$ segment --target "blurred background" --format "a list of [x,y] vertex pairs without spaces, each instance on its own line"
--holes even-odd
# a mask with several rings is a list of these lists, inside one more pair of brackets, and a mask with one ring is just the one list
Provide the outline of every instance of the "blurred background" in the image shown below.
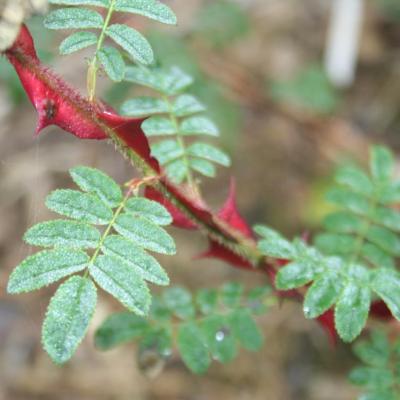
[[[266,223],[290,236],[314,231],[327,210],[323,195],[337,163],[351,158],[365,164],[370,143],[386,143],[395,150],[400,149],[400,0],[364,0],[354,79],[345,88],[336,86],[325,72],[324,64],[333,0],[165,0],[178,15],[179,27],[161,28],[138,17],[131,20],[134,27],[146,32],[161,65],[178,65],[197,79],[192,92],[200,97],[222,131],[221,145],[233,158],[233,168],[220,172],[217,179],[204,181],[202,185],[207,200],[216,210],[224,202],[231,175],[237,180],[239,209],[250,223]],[[304,320],[299,305],[287,301],[273,308],[259,320],[265,334],[265,346],[257,354],[242,352],[234,364],[223,366],[215,363],[205,376],[195,376],[186,370],[178,357],[172,356],[159,376],[150,380],[137,369],[135,347],[130,345],[104,353],[94,350],[93,332],[106,316],[121,308],[103,293],[89,334],[71,362],[61,368],[53,365],[40,346],[41,321],[54,286],[36,293],[10,297],[5,292],[9,272],[31,251],[21,240],[24,231],[34,223],[52,217],[44,206],[44,199],[51,189],[72,186],[67,173],[68,168],[80,164],[96,166],[122,183],[134,175],[132,168],[106,143],[80,141],[54,127],[49,128],[37,138],[33,137],[36,115],[24,94],[13,71],[2,57],[0,66],[0,400],[46,399],[69,400],[196,400],[225,398],[235,400],[351,400],[359,393],[346,381],[346,374],[354,363],[349,346],[340,344],[333,348],[317,323]],[[215,260],[192,260],[207,244],[198,234],[175,230],[179,255],[162,260],[174,283],[193,288],[216,286],[228,280],[244,282],[247,287],[258,285],[264,276],[241,272]],[[90,53],[79,53],[67,58],[56,55],[61,36],[42,28],[41,19],[36,17],[29,22],[41,57],[69,82],[85,91],[86,62]],[[101,80],[100,95],[115,106],[136,93],[135,89],[125,84],[111,85],[106,78]]]

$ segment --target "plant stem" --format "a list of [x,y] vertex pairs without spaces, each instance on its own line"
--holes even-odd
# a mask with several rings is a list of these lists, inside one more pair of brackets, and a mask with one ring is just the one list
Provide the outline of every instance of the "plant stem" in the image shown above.
[[87,76],[87,89],[90,101],[94,100],[96,88],[97,78],[97,74],[99,66],[98,63],[98,51],[102,48],[105,38],[106,31],[109,25],[112,15],[114,11],[116,0],[111,0],[105,20],[99,37],[97,42],[96,51],[89,65]]

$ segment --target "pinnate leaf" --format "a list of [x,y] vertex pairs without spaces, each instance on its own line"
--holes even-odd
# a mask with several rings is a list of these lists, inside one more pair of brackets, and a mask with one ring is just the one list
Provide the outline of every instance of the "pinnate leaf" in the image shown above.
[[42,334],[42,338],[43,346],[54,362],[61,364],[69,360],[82,340],[85,335],[96,306],[97,297],[95,285],[90,279],[74,276],[69,279],[60,286],[50,302],[43,325]]
[[89,258],[87,254],[81,251],[68,249],[56,249],[54,250],[45,250],[28,257],[17,266],[12,273],[9,280],[7,289],[9,293],[18,293],[32,291],[48,285],[57,281],[69,275],[83,270],[88,266]]

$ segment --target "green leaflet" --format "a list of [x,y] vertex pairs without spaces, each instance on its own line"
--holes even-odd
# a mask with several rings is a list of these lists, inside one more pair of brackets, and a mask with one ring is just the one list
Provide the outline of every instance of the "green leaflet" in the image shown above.
[[386,182],[390,180],[392,176],[393,172],[394,164],[394,160],[393,156],[390,151],[386,148],[381,146],[376,146],[371,148],[370,155],[370,167],[372,176],[375,181],[380,182]]
[[344,288],[336,304],[335,311],[335,327],[342,340],[346,342],[350,342],[356,338],[360,333],[365,325],[368,316],[371,299],[371,293],[369,288],[364,286],[360,286],[355,282],[349,282]]
[[154,55],[152,49],[150,45],[144,36],[134,29],[125,25],[121,24],[114,24],[109,26],[106,30],[106,35],[123,48],[133,60],[142,64],[147,65],[152,64],[154,60]]
[[147,136],[174,135],[178,134],[177,128],[172,122],[171,120],[164,117],[154,116],[156,117],[151,117],[147,119],[143,122],[142,127],[144,131]]
[[166,306],[178,317],[182,319],[188,319],[194,317],[195,313],[195,310],[192,303],[192,297],[190,293],[186,289],[179,287],[172,287],[165,290],[163,294],[162,298]]
[[88,32],[77,32],[69,36],[65,39],[63,41],[60,45],[59,50],[60,50],[60,54],[65,55],[75,52],[96,44],[98,39],[94,33]]
[[169,278],[156,259],[149,255],[141,248],[133,243],[129,240],[117,235],[111,235],[106,238],[102,248],[103,253],[117,258],[128,265],[135,270],[135,272],[145,280],[160,285],[169,285]]
[[95,260],[94,264],[89,267],[90,273],[93,278],[100,287],[109,293],[130,310],[139,315],[143,315],[147,314],[150,306],[151,298],[147,287],[141,277],[127,264],[115,257],[109,256],[100,256]]
[[220,293],[222,303],[226,306],[230,308],[233,308],[239,306],[243,293],[244,289],[242,285],[238,283],[234,282],[228,282],[222,286]]
[[195,373],[200,374],[206,371],[211,363],[211,360],[203,333],[196,323],[192,322],[188,322],[180,325],[178,332],[177,345],[183,360],[187,367]]
[[81,251],[68,249],[57,249],[55,250],[45,250],[35,254],[27,258],[20,264],[16,267],[10,277],[7,289],[8,293],[19,293],[32,291],[51,284],[73,273],[81,271],[87,267],[89,260],[87,254]]
[[168,164],[175,160],[182,162],[182,160],[176,160],[183,157],[185,153],[184,149],[174,140],[165,140],[152,145],[152,153],[158,160],[162,165]]
[[219,137],[219,131],[216,125],[209,119],[205,117],[201,117],[195,116],[196,117],[191,117],[183,120],[180,126],[180,129],[183,135],[205,135]]
[[227,318],[223,316],[212,315],[203,319],[200,324],[200,327],[212,357],[222,363],[227,363],[233,360],[237,355],[238,351],[235,338],[229,325]]
[[139,97],[134,99],[129,100],[123,103],[120,110],[122,114],[134,117],[140,117],[157,114],[162,114],[168,112],[168,106],[164,100],[151,97]]
[[43,345],[45,349],[54,362],[61,364],[69,360],[82,340],[86,332],[95,309],[97,298],[95,286],[90,280],[79,276],[73,276],[60,286],[50,302],[43,325],[42,336]]
[[150,88],[169,96],[177,95],[193,83],[193,79],[179,68],[177,67],[172,67],[168,70],[156,69],[150,69],[152,70],[132,66],[127,68],[125,79],[127,81],[142,85]]
[[121,190],[118,184],[111,178],[102,172],[96,169],[82,166],[72,168],[70,171],[71,176],[75,183],[84,191],[94,193],[110,207],[116,207],[121,203],[123,198]]
[[218,303],[218,293],[216,289],[212,289],[204,288],[205,289],[200,289],[197,293],[196,298],[196,302],[199,309],[201,313],[206,315],[211,313],[215,311]]
[[101,29],[104,23],[103,18],[99,13],[93,10],[82,8],[64,8],[53,11],[47,15],[44,21],[45,27],[49,29],[94,29],[96,28]]
[[304,300],[303,310],[306,318],[316,318],[328,310],[336,303],[342,288],[342,283],[339,276],[332,276],[326,275],[317,280],[315,280],[308,290]]
[[162,228],[142,217],[136,218],[126,213],[118,217],[115,222],[115,228],[118,233],[146,249],[149,250],[164,254],[175,254],[176,248],[173,240],[169,234]]
[[261,252],[270,256],[285,259],[290,259],[295,255],[295,251],[291,243],[285,239],[279,234],[275,231],[266,227],[261,225],[256,225],[253,230],[257,233],[264,238],[258,242],[258,247]]
[[83,193],[79,191],[66,189],[53,191],[46,199],[46,206],[51,210],[57,213],[83,222],[87,222],[96,225],[103,225],[108,224],[111,220],[113,215],[112,210],[95,195]]
[[158,1],[154,0],[117,0],[115,6],[116,11],[124,12],[128,12],[145,16],[146,17],[158,21],[162,23],[174,25],[177,23],[177,19],[175,15],[171,9],[166,5]]
[[206,143],[194,143],[188,147],[187,151],[189,155],[196,157],[203,158],[206,160],[212,161],[218,164],[225,166],[230,166],[230,160],[228,156],[220,150],[213,146]]
[[49,0],[50,5],[51,4],[58,5],[70,5],[74,6],[79,5],[95,6],[104,7],[108,7],[109,5],[109,1],[111,0]]
[[400,276],[398,272],[386,269],[379,269],[374,272],[373,277],[371,283],[372,290],[384,301],[390,310],[392,314],[396,319],[400,320]]
[[122,56],[118,50],[113,47],[105,46],[97,52],[97,56],[99,60],[105,71],[111,80],[115,82],[120,82],[123,80],[125,73],[125,63]]
[[130,199],[126,202],[125,209],[128,213],[136,217],[141,217],[145,218],[151,222],[155,224],[163,226],[168,225],[172,223],[172,218],[166,208],[159,203],[145,198],[140,198],[136,197]]
[[259,350],[262,346],[263,342],[263,336],[252,317],[249,311],[245,309],[240,309],[232,312],[228,317],[229,325],[231,329],[232,334],[240,343],[244,348],[251,351],[255,351]]
[[102,350],[108,350],[117,346],[142,336],[146,333],[149,327],[148,321],[144,318],[128,312],[114,314],[107,318],[101,326],[96,332],[95,337],[95,346]]
[[306,263],[300,261],[298,262],[295,261],[290,263],[278,271],[276,279],[276,285],[278,289],[285,290],[291,289],[303,286],[313,280],[315,275],[314,271],[312,267]]
[[50,247],[54,246],[59,247],[84,248],[94,248],[98,245],[100,238],[100,234],[98,230],[90,225],[89,224],[66,220],[55,220],[41,223],[34,226],[27,231],[24,236],[24,240],[30,245],[46,247]]
[[182,94],[175,99],[173,103],[173,113],[178,117],[184,117],[201,112],[204,112],[206,109],[204,105],[195,97],[191,95],[186,94]]
[[369,196],[373,194],[373,184],[370,179],[366,173],[360,169],[356,167],[343,167],[338,170],[334,179],[340,184],[348,187],[354,191],[363,195]]

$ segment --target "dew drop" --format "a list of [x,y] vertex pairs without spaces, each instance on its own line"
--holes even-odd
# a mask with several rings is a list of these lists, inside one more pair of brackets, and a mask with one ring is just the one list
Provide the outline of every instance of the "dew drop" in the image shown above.
[[225,332],[221,330],[217,332],[215,336],[216,341],[220,342],[224,340],[225,338]]

